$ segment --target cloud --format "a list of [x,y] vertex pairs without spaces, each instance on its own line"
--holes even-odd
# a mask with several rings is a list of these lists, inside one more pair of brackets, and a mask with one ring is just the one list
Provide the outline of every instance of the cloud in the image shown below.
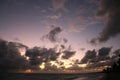
[[112,60],[114,61],[118,61],[120,53],[120,49],[118,49],[113,52]]
[[113,52],[113,53],[115,56],[119,56],[120,54],[120,49],[118,49]]
[[65,45],[61,45],[61,48],[64,49],[66,48]]
[[98,60],[96,61],[100,61],[109,60],[110,59],[109,54],[112,48],[113,47],[102,47],[102,48],[98,50]]
[[76,27],[75,23],[74,26],[72,23],[67,29],[68,32],[80,32],[84,30],[86,28],[84,27]]
[[86,68],[93,68],[91,69],[95,68],[93,69],[97,68],[101,68],[99,67],[106,68],[104,67],[112,65],[111,58],[110,60],[102,61],[97,62],[88,64]]
[[66,12],[68,12],[68,11],[65,7],[65,2],[66,4],[67,0],[52,0],[52,3],[53,9],[57,11],[58,10],[62,10]]
[[61,18],[61,14],[59,14],[50,16],[47,17],[53,20],[59,20],[57,19]]
[[87,49],[85,48],[79,48],[79,50],[84,51]]
[[[59,49],[63,48],[65,49],[61,51],[56,49],[56,47],[52,48],[44,48],[38,47],[28,48],[27,46],[20,43],[14,42],[10,42],[0,39],[0,72],[1,70],[5,71],[9,71],[9,70],[11,71],[15,69],[16,71],[17,69],[20,70],[18,69],[22,70],[22,69],[24,70],[29,69],[36,70],[40,69],[39,66],[40,65],[43,63],[45,63],[45,70],[59,70],[58,67],[58,66],[61,67],[65,68],[65,64],[63,62],[59,61],[58,62],[58,58],[60,58],[60,56],[63,52],[65,54],[62,56],[64,59],[68,59],[74,55],[75,53],[75,51],[68,51],[71,50],[70,46],[69,46],[67,51],[65,45],[61,45],[61,48]],[[20,48],[25,48],[26,50],[25,55],[23,56],[21,56],[21,53],[19,49],[22,49]],[[57,62],[55,63],[59,66],[53,65],[51,65],[50,62],[52,61]]]
[[[68,23],[68,25],[66,29],[64,29],[68,32],[80,32],[86,29],[87,25],[89,24],[91,20],[89,22],[88,17],[87,18],[86,15],[83,20],[83,16],[77,16],[75,19],[71,18],[69,18]],[[86,17],[86,19],[85,18]]]
[[29,49],[27,50],[26,55],[27,57],[28,55],[31,65],[35,65],[39,67],[38,65],[39,65],[43,62],[55,61],[59,56],[61,54],[58,52],[56,52],[55,48],[49,48],[51,49],[37,47],[33,47],[35,48]]
[[85,55],[81,60],[80,62],[82,63],[86,63],[87,64],[87,68],[95,68],[103,66],[109,66],[113,63],[114,59],[113,61],[111,57],[110,59],[110,54],[112,47],[103,47],[98,50],[99,51],[93,50],[88,50]]
[[72,57],[76,52],[75,51],[71,51],[65,50],[63,53],[62,59],[63,58],[64,59],[68,59]]
[[99,2],[99,0],[88,0],[90,1],[86,0],[90,3],[93,3],[97,5]]
[[26,46],[20,43],[10,42],[0,39],[0,72],[1,70],[5,71],[3,70],[8,71],[12,69],[25,69],[29,67],[29,63],[28,62],[24,56],[21,56],[21,54],[19,50],[19,48],[21,48],[26,47]]
[[101,32],[99,36],[91,41],[95,43],[97,42],[102,43],[100,42],[105,42],[111,38],[116,36],[120,34],[120,21],[119,23],[120,19],[120,14],[119,16],[120,12],[120,4],[119,6],[120,2],[119,0],[101,0],[100,3],[99,9],[97,13],[97,16],[104,18],[106,26],[104,28]]
[[81,59],[81,63],[86,63],[96,61],[96,56],[97,52],[94,50],[90,51],[92,50],[88,50],[85,54],[85,56]]
[[46,38],[50,40],[52,42],[58,42],[57,35],[63,30],[59,27],[54,27],[47,35],[43,36],[43,39]]
[[14,40],[15,41],[21,41],[19,38],[15,37]]
[[67,43],[69,41],[65,38],[63,38],[64,43]]
[[49,62],[48,61],[45,65],[45,70],[48,70],[57,71],[58,69],[56,65],[53,65]]

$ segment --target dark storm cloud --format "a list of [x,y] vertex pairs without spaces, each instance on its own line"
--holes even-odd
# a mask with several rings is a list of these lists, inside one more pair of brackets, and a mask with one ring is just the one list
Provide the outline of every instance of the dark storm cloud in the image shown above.
[[102,17],[104,18],[106,25],[105,27],[100,34],[98,38],[97,36],[97,38],[92,40],[93,43],[100,42],[104,42],[113,37],[118,36],[116,35],[120,34],[120,14],[119,16],[120,12],[120,1],[118,0],[101,0],[100,3],[99,9],[97,13],[97,16]]
[[110,59],[109,54],[112,48],[113,47],[102,47],[102,48],[98,50],[98,61],[104,60],[102,61],[106,60],[109,60]]
[[120,49],[118,49],[114,51],[113,54],[113,55],[118,57],[120,54]]
[[93,63],[87,65],[87,68],[95,68],[107,66],[111,66],[113,63],[112,64],[111,60],[107,60],[104,62],[99,62],[101,61]]
[[43,38],[47,38],[48,39],[52,42],[58,42],[57,35],[63,30],[59,27],[54,27],[47,35],[43,36]]
[[120,49],[118,49],[113,52],[112,61],[115,61],[113,62],[118,61],[120,53]]
[[[113,63],[114,59],[113,61],[111,57],[110,59],[110,54],[112,47],[104,47],[100,48],[98,51],[92,50],[93,51],[89,50],[87,51],[85,55],[81,60],[81,63],[88,63],[87,68],[95,68],[103,66],[109,66]],[[97,53],[98,53],[98,54],[97,55]]]
[[65,50],[63,53],[62,59],[63,58],[64,59],[68,59],[72,57],[76,52],[75,51],[71,51]]
[[29,57],[31,65],[39,65],[43,62],[55,61],[59,56],[60,54],[59,52],[58,54],[54,48],[46,49],[48,48],[33,47],[35,48],[29,49],[27,50],[26,55],[27,56]]
[[28,68],[29,65],[27,64],[29,64],[25,57],[21,56],[20,51],[19,53],[19,48],[24,47],[26,48],[26,46],[19,43],[10,42],[0,39],[0,69],[4,70],[15,69],[24,69]]
[[96,56],[97,52],[94,50],[90,51],[92,50],[88,50],[85,54],[85,56],[81,59],[81,63],[83,63],[92,62],[96,60]]

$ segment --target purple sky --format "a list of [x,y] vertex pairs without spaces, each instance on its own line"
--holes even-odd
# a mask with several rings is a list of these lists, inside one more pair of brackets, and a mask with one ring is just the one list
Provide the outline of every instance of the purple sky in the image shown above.
[[119,43],[118,45],[120,39],[120,35],[118,35],[115,37],[110,38],[103,43],[96,45],[96,46],[89,43],[90,40],[100,35],[98,34],[102,31],[106,25],[106,20],[105,22],[104,18],[99,17],[96,15],[100,7],[99,6],[99,0],[1,0],[0,3],[0,38],[10,41],[14,41],[22,43],[30,47],[38,46],[45,47],[53,47],[59,44],[64,44],[62,41],[54,43],[48,40],[42,40],[41,38],[50,32],[53,28],[58,27],[59,27],[63,30],[57,35],[58,39],[62,39],[64,38],[68,40],[68,42],[64,45],[68,46],[71,45],[72,49],[77,51],[76,55],[73,57],[76,58],[81,59],[86,51],[89,50],[93,49],[97,49],[104,46],[108,47],[113,46],[113,48],[120,48]]

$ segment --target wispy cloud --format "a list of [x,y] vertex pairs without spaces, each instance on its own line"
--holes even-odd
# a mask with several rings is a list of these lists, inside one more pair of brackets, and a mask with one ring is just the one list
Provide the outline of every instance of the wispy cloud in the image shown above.
[[66,10],[65,3],[68,1],[66,0],[52,0],[52,5],[54,10],[60,10],[60,9],[67,12],[68,10],[67,8]]
[[49,18],[53,20],[57,20],[61,18],[62,15],[60,14],[55,14],[57,15],[46,16]]
[[86,28],[82,27],[77,27],[73,25],[69,26],[66,30],[68,32],[80,32],[84,30]]
[[14,41],[22,41],[17,37],[16,38],[15,36]]

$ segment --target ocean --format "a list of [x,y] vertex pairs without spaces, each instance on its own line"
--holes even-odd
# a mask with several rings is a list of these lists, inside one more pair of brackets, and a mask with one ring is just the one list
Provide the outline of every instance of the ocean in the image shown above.
[[104,76],[106,75],[103,73],[88,73],[86,74],[8,74],[4,76],[4,80],[106,80]]

